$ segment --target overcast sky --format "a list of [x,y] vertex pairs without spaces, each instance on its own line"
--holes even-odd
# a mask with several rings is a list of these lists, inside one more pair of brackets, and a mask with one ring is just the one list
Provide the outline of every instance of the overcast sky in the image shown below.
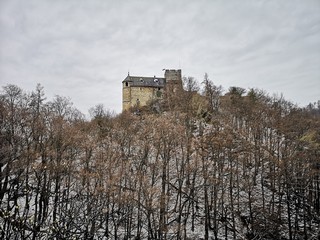
[[320,0],[281,0],[252,1],[178,0],[173,1],[137,0],[126,1],[116,0],[94,0],[90,1],[72,0],[39,1],[27,0],[0,0],[0,87],[14,83],[29,92],[35,89],[37,82],[42,85],[49,101],[56,95],[70,97],[75,107],[86,114],[89,108],[101,103],[108,109],[121,113],[122,81],[128,74],[135,76],[163,76],[163,69],[182,69],[183,76],[193,76],[201,83],[206,72],[216,85],[221,85],[226,90],[231,86],[265,89],[269,94],[283,94],[286,99],[303,106],[320,99]]

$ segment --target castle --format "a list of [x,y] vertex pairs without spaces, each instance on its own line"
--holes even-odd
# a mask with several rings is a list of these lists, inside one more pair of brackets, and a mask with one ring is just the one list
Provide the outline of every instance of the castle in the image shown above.
[[165,70],[164,78],[155,77],[146,77],[132,76],[128,75],[122,82],[123,91],[122,92],[122,107],[123,111],[128,110],[134,107],[138,107],[146,106],[150,101],[163,99],[165,94],[174,93],[180,89],[182,89],[182,84],[181,69],[175,70],[170,70]]

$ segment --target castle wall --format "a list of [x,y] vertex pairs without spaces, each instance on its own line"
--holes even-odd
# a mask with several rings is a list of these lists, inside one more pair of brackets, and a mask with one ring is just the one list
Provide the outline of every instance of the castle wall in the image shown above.
[[128,110],[130,108],[131,104],[131,88],[129,87],[123,86],[122,95],[122,109],[124,110]]
[[124,87],[123,90],[123,110],[127,110],[131,107],[139,106],[143,106],[147,105],[148,102],[153,99],[157,99],[162,98],[163,89],[162,88],[146,87]]

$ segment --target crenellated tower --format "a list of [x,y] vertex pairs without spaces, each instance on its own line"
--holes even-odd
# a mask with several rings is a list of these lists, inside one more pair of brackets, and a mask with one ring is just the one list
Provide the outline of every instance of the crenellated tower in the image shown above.
[[182,82],[181,69],[176,70],[172,69],[166,69],[165,71],[166,87],[166,91],[173,92],[179,91],[182,90]]

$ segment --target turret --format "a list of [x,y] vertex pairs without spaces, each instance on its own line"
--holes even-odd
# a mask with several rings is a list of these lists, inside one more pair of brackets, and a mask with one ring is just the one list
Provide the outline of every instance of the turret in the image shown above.
[[182,89],[182,84],[181,69],[176,70],[168,69],[166,70],[165,70],[166,88],[167,90],[175,92]]

